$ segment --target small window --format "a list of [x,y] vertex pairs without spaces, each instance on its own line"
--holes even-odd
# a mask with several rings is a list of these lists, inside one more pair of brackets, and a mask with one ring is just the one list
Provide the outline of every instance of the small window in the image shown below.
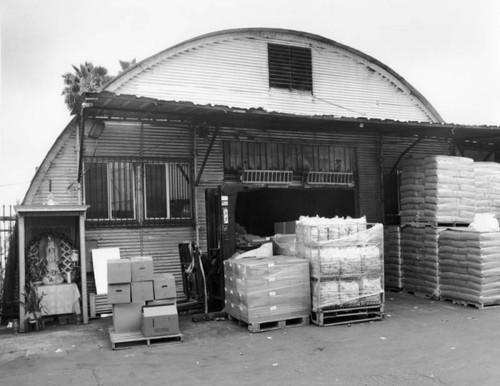
[[110,220],[127,219],[131,219],[135,218],[134,169],[133,164],[126,162],[96,162],[86,164],[85,181],[85,198],[90,207],[87,213],[87,217],[91,219],[106,219]]
[[268,44],[268,53],[269,79],[270,87],[283,88],[291,90],[297,90],[312,91],[312,68],[311,49],[307,48],[274,44]]
[[146,163],[144,175],[145,177],[145,210],[147,219],[189,219],[191,215],[190,166],[188,163],[176,162],[171,163]]

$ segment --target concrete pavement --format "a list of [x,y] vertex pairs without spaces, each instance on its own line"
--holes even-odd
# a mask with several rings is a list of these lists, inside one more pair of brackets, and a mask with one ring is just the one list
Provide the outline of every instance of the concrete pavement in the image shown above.
[[15,335],[5,330],[0,334],[0,385],[231,385],[235,384],[252,385],[486,385],[500,385],[500,307],[479,310],[442,301],[434,301],[403,293],[386,293],[386,318],[381,321],[331,327],[303,326],[254,334],[230,320],[193,323],[189,315],[181,315],[180,327],[185,339],[183,343],[162,343],[150,346],[142,345],[112,351],[107,330],[111,325],[111,318],[94,319],[87,325],[72,325],[48,327],[43,331]]

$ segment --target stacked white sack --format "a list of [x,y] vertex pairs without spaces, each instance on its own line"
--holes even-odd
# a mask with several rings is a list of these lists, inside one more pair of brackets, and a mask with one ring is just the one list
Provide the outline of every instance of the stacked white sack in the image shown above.
[[408,226],[403,228],[401,239],[401,251],[403,258],[402,271],[403,269],[403,278],[402,282],[403,288],[406,291],[433,297],[439,297],[440,289],[438,246],[439,235],[447,228],[439,228],[427,226],[421,227]]
[[371,304],[380,304],[381,299],[380,295],[383,291],[383,225],[378,223],[369,228],[365,217],[356,219],[336,217],[332,219],[302,216],[296,224],[296,235],[298,256],[307,259],[310,265],[312,284],[312,300],[313,310],[317,311],[330,307],[350,307]]
[[475,162],[474,165],[476,194],[476,213],[493,213],[500,219],[500,164],[493,162]]
[[402,267],[401,244],[401,226],[387,226],[384,230],[384,276],[386,288],[398,289],[402,289]]
[[401,224],[423,221],[424,211],[424,159],[422,158],[407,158],[402,161],[402,169],[400,185]]
[[441,234],[439,244],[440,273],[441,285],[441,298],[468,302],[482,306],[500,304],[500,231],[488,232],[479,232],[464,228],[447,230]]
[[426,222],[443,223],[459,223],[470,224],[473,220],[475,212],[475,201],[476,197],[475,192],[474,162],[471,158],[447,156],[431,156],[424,159],[425,191],[424,215]]

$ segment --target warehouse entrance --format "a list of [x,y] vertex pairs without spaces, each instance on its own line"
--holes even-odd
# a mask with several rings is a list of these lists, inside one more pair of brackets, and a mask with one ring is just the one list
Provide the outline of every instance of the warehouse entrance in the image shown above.
[[356,214],[354,189],[309,189],[264,188],[237,192],[236,199],[234,217],[237,224],[245,229],[247,233],[263,236],[274,236],[274,223],[297,220],[301,215],[330,217],[341,216],[349,216],[354,217]]

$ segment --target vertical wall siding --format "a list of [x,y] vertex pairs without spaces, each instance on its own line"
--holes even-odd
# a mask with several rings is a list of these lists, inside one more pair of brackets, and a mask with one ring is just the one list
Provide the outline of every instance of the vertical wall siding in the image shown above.
[[[413,144],[414,144],[417,138],[408,138],[384,137],[382,146],[383,152],[383,164],[384,172],[387,173],[391,171],[401,154]],[[403,158],[410,157],[422,157],[432,155],[453,155],[453,144],[450,140],[428,139],[424,139],[407,152]]]
[[[163,100],[188,101],[203,105],[217,105],[241,108],[261,108],[267,111],[304,115],[332,115],[348,117],[361,117],[410,121],[437,121],[425,105],[412,94],[411,90],[392,74],[361,56],[335,45],[292,34],[287,35],[266,32],[257,34],[234,34],[198,40],[165,52],[142,64],[143,71],[121,84],[119,79],[107,90],[118,93],[156,98]],[[313,92],[301,92],[269,87],[267,43],[310,47],[312,55]]]
[[[173,158],[192,159],[193,149],[193,139],[192,130],[182,127],[164,127],[148,125],[132,124],[122,125],[108,122],[101,136],[97,139],[86,138],[85,155],[90,156],[142,157],[146,158],[162,157]],[[187,241],[194,241],[195,236],[193,227],[160,227],[156,228],[115,228],[89,229],[86,236],[87,240],[96,240],[99,247],[119,247],[123,257],[129,257],[143,255],[153,255],[155,272],[167,272],[175,274],[178,296],[182,298],[182,280],[178,244]],[[143,133],[141,140],[141,129]]]
[[47,200],[50,186],[55,200],[58,204],[78,204],[78,192],[77,177],[78,153],[76,147],[76,128],[72,125],[65,129],[72,131],[64,142],[42,179],[33,198],[32,202],[26,202],[26,204],[44,204]]
[[133,229],[89,229],[86,233],[86,241],[96,241],[99,248],[108,248],[112,247],[120,249],[120,257],[129,258],[137,256],[152,256],[154,263],[154,273],[163,273],[165,272],[174,274],[176,280],[177,294],[179,298],[183,298],[182,281],[180,258],[178,248],[178,244],[192,239],[192,228],[155,228]]
[[113,156],[140,157],[141,155],[145,157],[163,157],[192,159],[193,147],[192,130],[187,128],[170,126],[166,127],[144,125],[142,129],[143,130],[142,143],[141,140],[141,125],[121,125],[117,123],[107,123],[102,135],[97,139],[85,138],[85,156]]
[[262,131],[251,129],[221,129],[218,138],[219,146],[214,148],[211,156],[220,160],[219,170],[214,176],[216,180],[212,181],[213,184],[221,184],[222,160],[222,141],[249,140],[260,142],[285,142],[290,141],[299,143],[326,144],[350,146],[354,148],[356,153],[359,176],[358,186],[360,215],[366,215],[368,220],[372,222],[378,222],[382,221],[381,189],[380,185],[379,144],[379,137],[370,135],[351,135],[322,132],[306,132],[284,131],[269,129]]
[[207,249],[207,215],[205,205],[205,189],[221,186],[223,182],[223,155],[222,148],[221,133],[218,133],[216,139],[209,153],[209,146],[212,135],[205,137],[197,137],[197,162],[195,179],[208,153],[208,157],[200,179],[199,185],[196,189],[196,193],[198,209],[198,221],[199,245],[205,252]]

